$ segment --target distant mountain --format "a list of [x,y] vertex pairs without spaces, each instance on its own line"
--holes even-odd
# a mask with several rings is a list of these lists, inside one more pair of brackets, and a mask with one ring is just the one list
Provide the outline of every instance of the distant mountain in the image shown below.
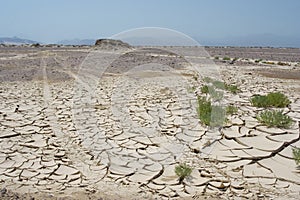
[[19,38],[17,37],[0,37],[0,44],[12,44],[16,45],[27,44],[34,44],[39,43],[39,42],[31,40]]
[[96,40],[94,39],[73,39],[69,40],[62,40],[57,42],[57,44],[68,45],[94,45]]

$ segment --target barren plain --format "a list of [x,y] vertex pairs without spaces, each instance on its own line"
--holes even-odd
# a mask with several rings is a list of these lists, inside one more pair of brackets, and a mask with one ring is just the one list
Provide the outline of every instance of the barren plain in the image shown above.
[[[293,157],[292,148],[300,148],[300,49],[216,47],[140,47],[112,49],[83,46],[44,46],[38,47],[1,45],[0,50],[0,169],[1,199],[202,199],[206,198],[231,199],[298,199],[300,195],[300,171]],[[237,106],[237,112],[227,116],[222,127],[212,128],[201,123],[197,111],[197,96],[201,95],[201,88],[205,83],[205,76],[236,85],[239,89],[238,93],[223,92],[222,103]],[[252,106],[250,99],[253,95],[270,93],[271,92],[283,92],[291,101],[289,106],[283,109],[284,113],[292,118],[294,124],[289,128],[270,128],[260,123],[255,116],[263,109]],[[174,168],[181,163],[185,163],[192,168],[192,174],[180,182]]]

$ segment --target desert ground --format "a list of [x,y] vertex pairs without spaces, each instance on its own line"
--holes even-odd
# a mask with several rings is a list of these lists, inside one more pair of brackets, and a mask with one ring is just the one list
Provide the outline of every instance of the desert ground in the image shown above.
[[[300,146],[300,49],[279,48],[193,47],[120,47],[105,44],[107,46],[14,46],[0,45],[0,199],[211,199],[300,199],[300,170],[293,157],[292,149]],[[233,84],[239,87],[238,93],[223,92],[220,102],[226,105],[233,105],[237,107],[237,112],[225,117],[224,124],[218,127],[210,127],[201,123],[197,111],[197,96],[201,95],[201,88],[205,83],[205,77],[223,81],[227,84]],[[284,113],[292,118],[293,122],[289,128],[270,128],[260,123],[255,116],[264,109],[252,106],[250,99],[253,95],[270,93],[268,92],[280,92],[286,95],[290,101],[289,107],[283,108]],[[182,163],[186,163],[192,170],[190,175],[180,182],[174,168]]]

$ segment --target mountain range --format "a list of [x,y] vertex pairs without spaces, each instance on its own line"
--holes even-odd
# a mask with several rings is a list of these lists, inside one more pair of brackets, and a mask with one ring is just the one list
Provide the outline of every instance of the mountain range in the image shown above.
[[12,44],[16,45],[27,44],[34,44],[39,43],[39,42],[27,39],[24,39],[16,37],[0,37],[0,44]]

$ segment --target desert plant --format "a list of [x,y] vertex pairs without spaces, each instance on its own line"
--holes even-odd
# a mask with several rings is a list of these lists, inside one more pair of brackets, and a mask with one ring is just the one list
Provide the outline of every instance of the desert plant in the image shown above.
[[278,62],[277,65],[284,66],[290,66],[290,64],[285,62]]
[[207,85],[205,85],[201,87],[201,93],[206,94],[210,93],[209,92],[209,89]]
[[285,95],[279,92],[275,92],[273,93],[269,93],[267,96],[268,100],[270,105],[274,107],[281,108],[288,106],[291,102],[290,101]]
[[263,62],[264,64],[275,65],[275,63],[270,61],[265,61]]
[[255,95],[251,98],[251,102],[253,106],[258,107],[269,107],[269,103],[267,97],[268,96],[262,95]]
[[227,61],[232,60],[228,57],[224,57],[223,60],[225,61]]
[[200,97],[199,95],[198,100],[198,115],[201,122],[206,125],[210,125],[211,113],[212,108],[211,103],[210,101],[207,101],[205,97]]
[[220,58],[217,56],[215,56],[214,59],[218,60]]
[[267,110],[265,111],[263,111],[258,115],[257,116],[258,121],[264,125],[268,126],[269,127],[287,128],[288,128],[292,125],[293,121],[288,115],[283,114],[283,111],[279,111],[273,110],[274,111]]
[[234,94],[236,94],[240,91],[239,90],[238,86],[234,85],[230,85],[226,84],[225,87],[225,89],[229,91]]
[[293,157],[297,165],[300,165],[300,148],[294,148],[292,149],[293,155]]
[[185,164],[180,164],[176,166],[175,167],[175,172],[176,174],[179,178],[179,183],[183,183],[181,182],[192,173],[192,168],[187,165],[184,163]]
[[262,61],[262,59],[257,59],[259,60],[255,60],[255,63],[258,63]]
[[251,98],[251,102],[253,106],[258,107],[262,107],[266,108],[269,107],[273,107],[282,108],[287,106],[291,103],[289,99],[283,94],[279,92],[273,92],[275,93],[270,93],[267,95],[255,95]]
[[213,126],[213,127],[222,125],[224,121],[225,112],[223,108],[220,106],[212,105],[211,102],[204,97],[200,97],[199,95],[198,100],[198,106],[197,110],[200,121],[205,125],[209,126]]
[[237,113],[238,112],[238,108],[236,106],[230,105],[226,107],[226,114],[228,115],[232,115]]

